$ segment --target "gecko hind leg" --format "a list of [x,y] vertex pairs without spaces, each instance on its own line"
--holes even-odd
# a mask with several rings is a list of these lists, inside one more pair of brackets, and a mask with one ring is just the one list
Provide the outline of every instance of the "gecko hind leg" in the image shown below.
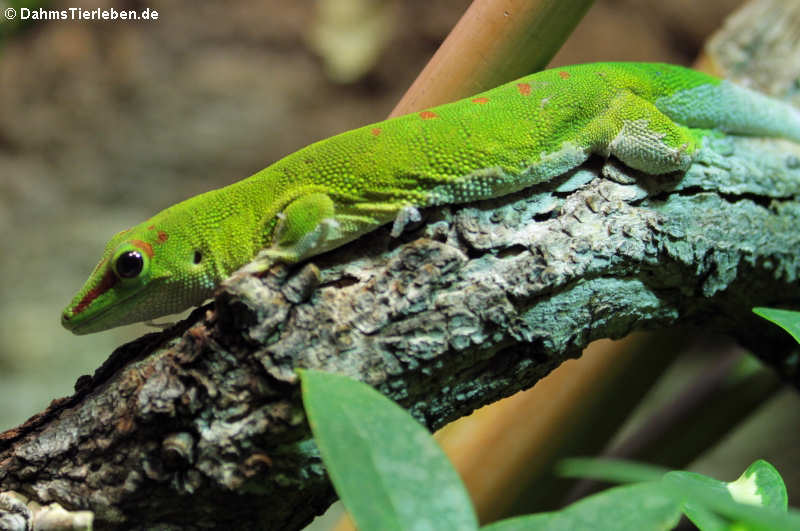
[[414,223],[421,221],[422,217],[418,208],[412,205],[408,205],[401,208],[397,214],[392,225],[390,236],[397,239],[404,231],[406,227]]
[[701,144],[702,131],[688,128],[675,122],[659,110],[654,104],[631,92],[625,91],[617,96],[606,113],[593,122],[595,126],[610,132],[606,136],[613,136],[602,151],[605,156],[613,155],[628,166],[649,174],[661,174],[686,170],[691,163],[696,152]]

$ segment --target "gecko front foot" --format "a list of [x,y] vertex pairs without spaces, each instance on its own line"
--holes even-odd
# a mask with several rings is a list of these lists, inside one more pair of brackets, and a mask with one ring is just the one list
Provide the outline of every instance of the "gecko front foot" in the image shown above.
[[325,218],[320,221],[315,228],[301,236],[298,240],[288,244],[284,243],[279,243],[263,250],[257,255],[257,258],[262,257],[277,262],[295,263],[312,254],[319,254],[316,252],[327,240],[334,240],[339,237],[340,227],[339,222],[332,218]]

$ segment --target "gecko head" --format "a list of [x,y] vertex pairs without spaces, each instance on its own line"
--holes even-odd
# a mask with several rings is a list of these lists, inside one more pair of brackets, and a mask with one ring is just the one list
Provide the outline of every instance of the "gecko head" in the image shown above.
[[202,249],[196,249],[183,238],[169,238],[168,223],[160,222],[157,217],[116,235],[109,241],[99,262],[84,285],[62,313],[61,322],[64,327],[76,334],[87,334],[123,325],[157,318],[167,314],[179,312],[205,299],[213,288],[213,282],[208,279]]

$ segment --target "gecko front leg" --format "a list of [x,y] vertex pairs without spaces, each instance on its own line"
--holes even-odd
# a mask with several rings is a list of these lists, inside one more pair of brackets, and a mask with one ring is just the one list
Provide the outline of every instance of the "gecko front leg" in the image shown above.
[[310,193],[294,199],[277,215],[278,221],[273,233],[272,245],[260,251],[252,261],[239,270],[238,274],[261,273],[277,262],[295,263],[307,257],[318,253],[326,241],[339,239],[340,226],[334,217],[335,212],[334,201],[325,193]]

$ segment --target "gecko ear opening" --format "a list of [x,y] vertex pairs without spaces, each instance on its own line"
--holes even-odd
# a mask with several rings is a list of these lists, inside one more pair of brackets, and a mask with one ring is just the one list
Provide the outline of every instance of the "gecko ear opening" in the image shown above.
[[118,247],[115,251],[111,261],[112,268],[116,276],[122,281],[129,281],[139,279],[146,277],[149,270],[149,256],[140,249],[130,243],[124,243]]

